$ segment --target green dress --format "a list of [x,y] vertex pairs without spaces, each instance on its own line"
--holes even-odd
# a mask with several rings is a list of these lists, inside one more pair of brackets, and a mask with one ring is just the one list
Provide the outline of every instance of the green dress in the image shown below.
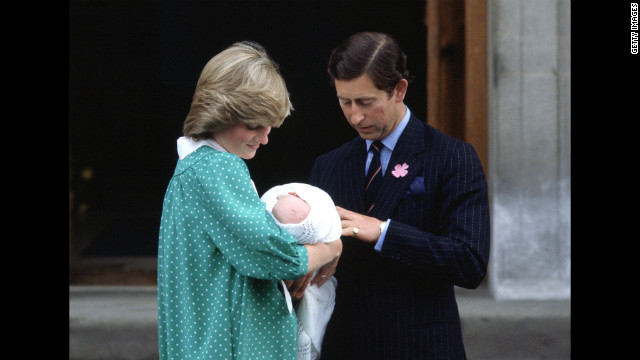
[[279,280],[300,278],[307,272],[308,254],[305,247],[298,245],[295,238],[278,227],[259,198],[243,160],[235,155],[215,150],[208,146],[201,146],[183,159],[179,160],[164,197],[158,249],[158,308],[159,354],[161,360],[214,359],[297,359],[297,321],[294,314],[288,311],[285,299],[278,286]]

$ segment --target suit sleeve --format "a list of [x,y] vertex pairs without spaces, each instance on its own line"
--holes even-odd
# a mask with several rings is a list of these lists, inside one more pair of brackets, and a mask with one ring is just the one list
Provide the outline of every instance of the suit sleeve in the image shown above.
[[428,277],[466,288],[475,288],[481,283],[486,274],[489,252],[489,217],[487,183],[481,164],[473,147],[466,143],[460,143],[441,167],[442,174],[439,193],[437,226],[429,231],[425,231],[392,218],[388,226],[384,243],[380,256],[400,262]]

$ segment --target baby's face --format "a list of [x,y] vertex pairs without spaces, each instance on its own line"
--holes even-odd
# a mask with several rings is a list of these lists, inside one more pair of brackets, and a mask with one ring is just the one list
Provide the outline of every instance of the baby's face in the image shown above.
[[275,218],[282,224],[296,224],[301,222],[309,215],[310,207],[308,203],[296,195],[288,194],[288,195],[281,196],[271,210]]

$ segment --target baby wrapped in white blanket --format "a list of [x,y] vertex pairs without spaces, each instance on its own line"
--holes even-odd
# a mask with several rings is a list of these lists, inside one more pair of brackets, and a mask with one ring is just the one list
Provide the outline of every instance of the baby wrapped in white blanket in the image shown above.
[[[277,224],[296,238],[299,244],[313,244],[321,241],[326,243],[337,240],[341,235],[341,221],[331,197],[321,189],[304,183],[290,183],[276,186],[268,190],[261,198]],[[337,284],[337,278],[332,277],[320,287],[316,285],[309,285],[295,310],[298,318],[298,360],[311,360],[319,358],[323,336],[335,305],[335,292]],[[292,306],[291,300],[286,287],[283,283],[283,289],[291,312]]]

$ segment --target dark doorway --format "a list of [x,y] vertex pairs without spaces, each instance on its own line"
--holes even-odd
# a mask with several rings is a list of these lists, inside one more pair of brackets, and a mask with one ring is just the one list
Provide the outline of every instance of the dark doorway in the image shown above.
[[263,45],[280,66],[281,73],[287,82],[295,110],[282,127],[271,132],[269,144],[247,163],[260,194],[273,185],[294,181],[306,181],[314,158],[356,136],[343,117],[324,68],[331,49],[352,33],[365,30],[386,32],[395,37],[408,55],[408,65],[415,78],[405,101],[417,116],[426,121],[426,31],[424,23],[424,0],[344,1],[291,0],[283,1],[97,1],[71,0],[69,4],[69,121],[71,258],[102,257],[152,257],[157,255],[157,237],[164,192],[177,160],[175,141],[181,134],[182,123],[188,110],[195,85],[204,64],[214,55],[236,41],[253,40]]

